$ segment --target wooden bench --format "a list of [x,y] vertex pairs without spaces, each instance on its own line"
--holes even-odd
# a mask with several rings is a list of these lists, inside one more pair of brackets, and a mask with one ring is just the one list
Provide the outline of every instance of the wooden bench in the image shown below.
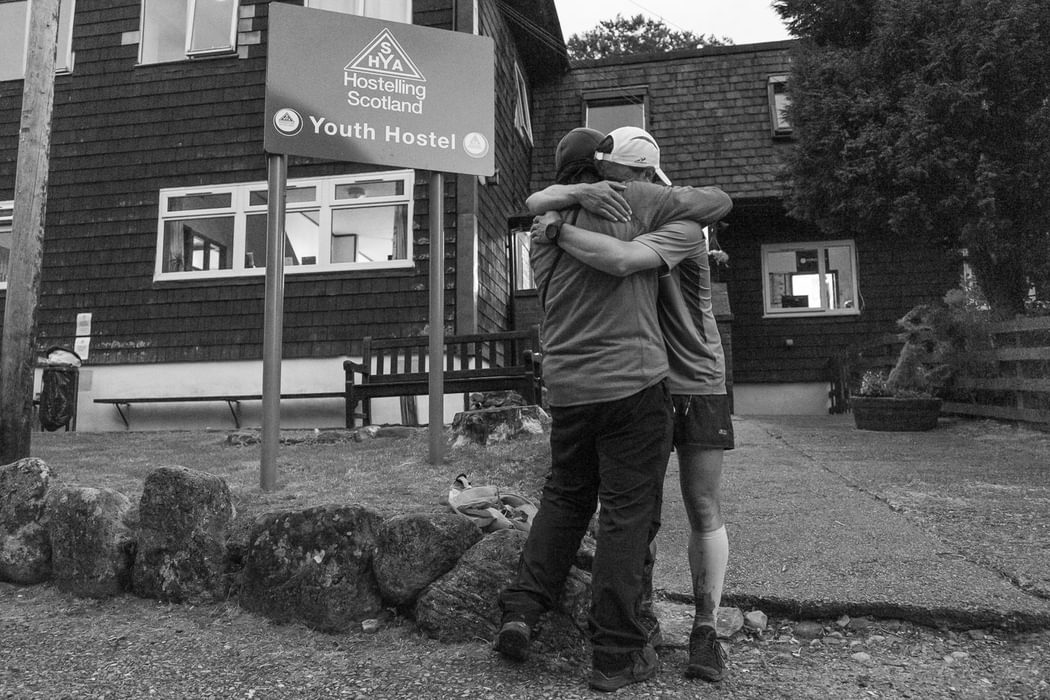
[[[236,429],[241,428],[238,410],[241,401],[258,401],[263,399],[262,394],[239,394],[237,395],[193,395],[171,396],[133,397],[110,397],[94,399],[94,403],[114,405],[118,412],[126,428],[130,428],[129,420],[130,408],[131,404],[154,403],[199,402],[226,402],[234,419]],[[281,394],[281,399],[345,398],[344,393],[340,392],[324,392]]]
[[[528,330],[454,336],[444,338],[443,390],[446,394],[465,393],[479,391],[516,390],[528,403],[539,403],[541,395],[540,348],[537,328]],[[359,401],[362,406],[361,415],[366,425],[371,422],[370,400],[374,398],[428,395],[429,391],[429,336],[415,336],[406,338],[364,338],[362,342],[362,362],[345,361],[346,427],[354,428],[356,415],[354,411]]]

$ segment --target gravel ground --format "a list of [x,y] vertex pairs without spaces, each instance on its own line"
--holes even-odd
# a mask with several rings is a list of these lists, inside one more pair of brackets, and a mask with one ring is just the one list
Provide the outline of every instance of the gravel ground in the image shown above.
[[[279,626],[230,604],[197,607],[165,604],[129,596],[101,602],[70,597],[49,585],[21,587],[0,583],[0,698],[36,699],[241,698],[269,699],[328,698],[588,698],[602,695],[586,689],[586,659],[537,654],[521,665],[501,661],[485,641],[447,646],[419,636],[411,626],[392,619],[376,634],[323,635],[297,625]],[[619,691],[617,697],[660,698],[718,697],[733,698],[1050,698],[1050,632],[1011,637],[975,631],[958,634],[895,621],[825,621],[817,642],[802,634],[804,623],[773,619],[765,635],[738,635],[730,643],[730,678],[715,687],[682,677],[687,652],[675,647],[661,648],[663,668],[657,679]]]

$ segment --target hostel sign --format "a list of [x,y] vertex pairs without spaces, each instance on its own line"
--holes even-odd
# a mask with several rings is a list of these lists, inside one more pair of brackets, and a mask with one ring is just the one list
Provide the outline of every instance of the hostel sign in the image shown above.
[[494,173],[494,50],[490,38],[298,7],[271,2],[266,86],[264,147],[266,152],[488,176]]

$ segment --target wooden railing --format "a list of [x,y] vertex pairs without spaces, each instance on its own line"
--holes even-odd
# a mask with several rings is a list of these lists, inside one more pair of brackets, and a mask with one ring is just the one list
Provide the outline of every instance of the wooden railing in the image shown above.
[[990,328],[993,348],[978,359],[985,361],[986,371],[982,371],[980,376],[965,376],[958,378],[951,400],[945,402],[941,411],[947,413],[1039,424],[1050,428],[1050,317],[1034,317],[993,324]]

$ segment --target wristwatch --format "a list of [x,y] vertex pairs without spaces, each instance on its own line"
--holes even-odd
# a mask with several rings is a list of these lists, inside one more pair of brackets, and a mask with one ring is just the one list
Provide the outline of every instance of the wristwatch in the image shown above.
[[557,221],[546,225],[544,232],[546,239],[551,243],[556,243],[558,238],[560,235],[564,222],[560,219]]

